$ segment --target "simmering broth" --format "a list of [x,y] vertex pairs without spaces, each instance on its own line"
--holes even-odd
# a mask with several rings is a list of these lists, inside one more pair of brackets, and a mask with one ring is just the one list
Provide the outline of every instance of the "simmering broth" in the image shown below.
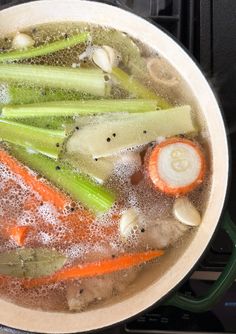
[[[6,60],[0,68],[0,103],[2,110],[0,125],[1,142],[0,177],[0,189],[1,193],[0,210],[1,239],[0,252],[1,296],[24,306],[46,310],[81,311],[91,305],[96,305],[128,288],[140,271],[145,269],[145,260],[158,261],[157,256],[135,263],[140,254],[148,254],[153,250],[165,250],[171,247],[177,247],[183,236],[197,228],[204,213],[210,180],[208,136],[202,119],[183,92],[184,83],[171,65],[145,45],[118,31],[85,24],[52,24],[33,27],[21,32],[33,40],[34,45],[20,50],[21,56],[28,50],[36,49],[42,45],[52,45],[55,40],[68,41],[73,36],[88,33],[84,41],[55,52],[39,56]],[[10,52],[15,36],[5,36],[0,42],[1,56]],[[71,273],[70,268],[84,268],[90,262],[92,274]],[[77,82],[72,73],[62,72],[65,68],[77,73],[83,84]],[[9,74],[12,67],[19,72],[18,78]],[[33,65],[26,76],[24,65]],[[99,272],[99,265],[102,270],[109,267],[110,271]],[[123,257],[133,255],[132,261]],[[23,67],[14,68],[16,63]],[[33,71],[40,66],[40,71]]]

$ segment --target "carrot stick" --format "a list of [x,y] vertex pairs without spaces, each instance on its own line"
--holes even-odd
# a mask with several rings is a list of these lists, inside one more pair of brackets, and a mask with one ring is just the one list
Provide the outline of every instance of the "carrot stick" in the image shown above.
[[48,276],[32,279],[25,280],[24,285],[27,288],[32,288],[43,285],[55,283],[61,281],[66,281],[72,279],[78,279],[91,277],[98,276],[130,268],[151,260],[160,256],[164,254],[164,251],[160,250],[153,251],[149,251],[138,253],[134,253],[126,254],[116,258],[108,259],[96,262],[89,263],[66,268],[59,271],[50,276]]
[[17,245],[22,246],[24,245],[25,239],[27,235],[28,231],[29,233],[30,227],[28,226],[14,226],[8,229],[9,236],[13,239],[14,239],[17,244]]
[[28,170],[15,159],[10,156],[6,151],[2,150],[0,150],[0,162],[1,162],[8,166],[9,169],[14,173],[20,176],[27,185],[28,185],[41,196],[43,201],[47,201],[52,203],[54,205],[59,209],[63,209],[65,206],[69,201],[67,197],[63,194],[55,189],[51,186],[41,181],[35,176],[31,174]]

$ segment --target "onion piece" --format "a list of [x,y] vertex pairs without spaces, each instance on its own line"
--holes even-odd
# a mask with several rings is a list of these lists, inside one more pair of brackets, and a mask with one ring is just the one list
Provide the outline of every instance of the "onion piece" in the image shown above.
[[173,75],[173,71],[169,65],[161,58],[160,57],[156,57],[154,58],[148,58],[146,62],[147,62],[147,68],[150,75],[154,82],[163,85],[167,87],[171,87],[176,86],[179,82],[179,81],[177,77]]
[[26,49],[32,47],[35,43],[34,39],[30,36],[24,33],[22,33],[18,32],[15,36],[12,41],[12,48],[17,50],[21,50]]
[[201,222],[201,218],[200,214],[187,197],[183,197],[181,198],[177,198],[175,201],[173,208],[173,213],[176,219],[180,222],[185,225],[192,226],[198,226]]

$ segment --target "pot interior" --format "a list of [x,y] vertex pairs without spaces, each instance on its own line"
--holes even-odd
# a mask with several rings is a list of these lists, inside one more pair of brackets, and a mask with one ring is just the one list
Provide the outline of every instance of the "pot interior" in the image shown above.
[[189,104],[202,115],[201,119],[202,125],[208,133],[211,144],[209,148],[211,156],[212,183],[209,188],[209,195],[201,226],[193,233],[187,234],[175,248],[168,250],[165,256],[156,263],[148,266],[128,289],[118,296],[102,304],[97,308],[92,308],[82,313],[73,314],[50,312],[43,312],[39,310],[32,310],[12,304],[3,300],[0,301],[0,323],[11,327],[35,332],[54,333],[66,333],[87,331],[104,327],[124,320],[137,314],[161,299],[179,284],[193,267],[204,251],[217,226],[225,197],[228,174],[228,155],[227,144],[224,126],[217,102],[210,88],[202,74],[194,62],[177,43],[159,29],[142,19],[132,14],[110,6],[94,2],[66,0],[51,1],[47,0],[34,2],[10,8],[0,12],[0,35],[6,35],[23,30],[34,25],[53,22],[85,22],[108,26],[124,32],[150,46],[170,63],[181,78],[182,83],[178,90],[175,97],[179,102],[184,102]]

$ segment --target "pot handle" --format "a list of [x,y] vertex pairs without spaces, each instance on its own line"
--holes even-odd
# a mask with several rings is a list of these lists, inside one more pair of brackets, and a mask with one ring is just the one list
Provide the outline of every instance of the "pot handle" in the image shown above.
[[236,226],[230,217],[228,213],[223,217],[222,227],[227,233],[231,239],[233,243],[233,251],[227,264],[217,280],[213,284],[206,295],[196,298],[192,297],[188,297],[183,294],[178,292],[171,297],[165,304],[173,306],[192,312],[204,312],[210,310],[214,304],[218,302],[224,293],[233,283],[236,278]]

